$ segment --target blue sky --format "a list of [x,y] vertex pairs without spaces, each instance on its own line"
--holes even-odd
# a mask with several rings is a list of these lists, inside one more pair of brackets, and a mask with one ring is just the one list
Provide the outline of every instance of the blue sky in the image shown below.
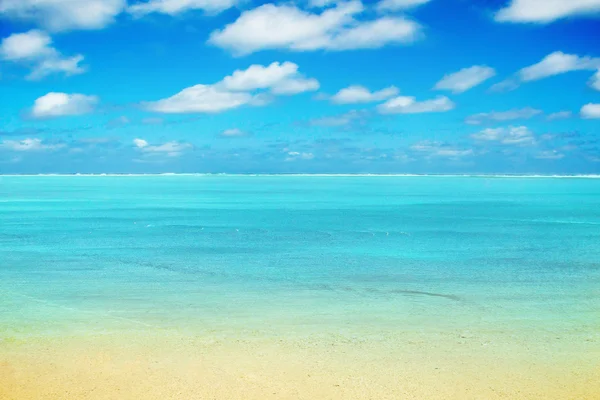
[[246,0],[0,0],[0,173],[93,173],[216,172],[243,173],[600,173],[600,0],[397,0],[361,1],[307,0],[269,3]]

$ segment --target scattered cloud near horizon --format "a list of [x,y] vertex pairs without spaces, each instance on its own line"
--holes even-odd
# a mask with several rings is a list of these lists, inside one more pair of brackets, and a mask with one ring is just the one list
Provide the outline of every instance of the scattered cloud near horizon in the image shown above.
[[412,114],[419,113],[442,112],[450,111],[455,108],[455,104],[450,99],[445,96],[439,96],[433,99],[421,101],[417,101],[415,97],[409,96],[399,96],[390,99],[377,107],[378,111],[382,114]]
[[366,87],[359,85],[351,85],[339,91],[330,98],[331,102],[337,104],[351,104],[377,102],[382,101],[399,94],[399,89],[394,86],[390,86],[377,91],[372,92]]
[[487,128],[479,132],[472,135],[471,136],[474,140],[482,142],[493,142],[505,145],[530,146],[535,145],[537,142],[532,132],[526,126],[520,126],[512,127],[505,128]]
[[137,138],[133,140],[134,148],[141,152],[143,155],[150,156],[156,156],[179,157],[185,152],[193,149],[194,147],[191,143],[175,141],[171,141],[160,144],[151,144],[143,139]]
[[467,117],[465,121],[467,124],[474,125],[478,125],[489,122],[497,122],[514,120],[521,119],[529,119],[535,116],[542,114],[542,110],[527,107],[520,109],[516,109],[500,112],[495,111],[484,113],[480,113]]

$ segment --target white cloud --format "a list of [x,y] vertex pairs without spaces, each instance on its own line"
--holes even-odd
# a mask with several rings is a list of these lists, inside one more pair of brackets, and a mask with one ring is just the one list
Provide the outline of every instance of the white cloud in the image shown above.
[[37,80],[52,74],[60,72],[68,76],[85,73],[86,69],[79,64],[85,59],[81,54],[66,58],[51,58],[44,60],[34,67],[31,73],[27,77],[28,79]]
[[486,80],[492,77],[496,74],[494,69],[484,65],[479,66],[474,66],[462,69],[457,72],[445,75],[440,81],[436,83],[434,89],[441,90],[448,90],[454,93],[462,93],[480,84]]
[[208,13],[213,14],[219,13],[238,4],[239,0],[148,0],[150,1],[138,2],[129,6],[127,11],[135,16],[141,16],[152,13],[162,13],[170,15],[176,15],[191,10],[202,10]]
[[263,90],[269,90],[272,95],[292,95],[307,91],[318,90],[319,84],[317,80],[310,78],[306,78],[298,72],[298,65],[288,62],[281,63],[275,62],[267,66],[253,65],[244,70],[236,70],[233,74],[214,84],[210,85],[199,84],[185,89],[171,97],[157,101],[144,103],[145,108],[151,111],[166,113],[214,113],[236,108],[245,105],[261,106],[267,104],[272,96]]
[[552,113],[547,116],[547,120],[554,120],[567,119],[572,117],[572,112],[570,111],[560,111],[558,112]]
[[319,82],[313,78],[303,79],[305,78],[296,78],[282,81],[271,89],[271,93],[278,95],[291,95],[305,92],[318,90],[320,86]]
[[295,75],[298,73],[298,66],[290,62],[285,62],[281,64],[278,62],[274,62],[267,67],[260,65],[252,65],[244,70],[235,70],[231,76],[226,77],[221,81],[225,89],[235,91],[245,91],[257,89],[264,89],[275,85],[283,80]]
[[245,132],[237,128],[233,128],[231,129],[227,129],[221,132],[219,136],[224,137],[242,137],[247,136],[249,135]]
[[377,5],[377,9],[380,11],[399,11],[408,9],[423,5],[429,2],[431,0],[381,0]]
[[472,149],[461,149],[450,146],[441,142],[426,140],[415,143],[409,148],[415,152],[424,153],[431,157],[442,157],[447,158],[456,159],[467,156],[473,155],[474,153]]
[[565,155],[561,153],[556,150],[548,150],[546,151],[540,151],[536,156],[535,154],[535,158],[540,159],[545,159],[550,160],[561,159],[565,157]]
[[1,0],[0,5],[0,15],[19,20],[34,22],[52,31],[60,31],[74,29],[100,29],[113,22],[115,17],[122,11],[126,4],[126,0]]
[[287,151],[287,156],[284,161],[289,161],[306,160],[310,160],[314,158],[314,154],[309,152],[303,152],[289,151],[288,153]]
[[600,0],[512,0],[508,6],[498,11],[495,16],[496,21],[503,22],[540,23],[548,23],[560,19],[570,17],[594,14],[600,12]]
[[13,62],[28,66],[32,69],[31,73],[27,76],[28,79],[37,80],[54,73],[63,73],[68,76],[78,74],[85,72],[85,68],[80,65],[84,58],[81,54],[70,57],[65,57],[57,50],[52,45],[52,40],[50,36],[44,32],[37,30],[32,30],[27,32],[15,34],[3,39],[0,45],[0,58]]
[[533,133],[525,126],[520,126],[512,127],[505,128],[488,128],[470,136],[477,141],[484,142],[493,142],[506,145],[529,146],[537,144]]
[[529,107],[521,109],[514,109],[502,112],[498,112],[494,111],[487,113],[481,113],[477,114],[467,117],[465,121],[467,124],[476,125],[491,121],[504,121],[520,119],[529,119],[533,117],[542,113],[543,111]]
[[344,104],[365,103],[382,101],[399,94],[399,89],[394,86],[390,86],[375,92],[370,92],[368,88],[358,85],[352,85],[341,90],[331,97],[331,102],[338,104]]
[[316,79],[308,78],[304,78],[298,71],[298,67],[295,63],[287,62],[282,63],[274,62],[267,67],[260,65],[253,65],[244,70],[237,70],[230,76],[225,77],[222,81],[222,85],[226,90],[237,91],[249,91],[257,89],[271,89],[271,92],[275,94],[287,95],[316,90],[319,88],[319,83]]
[[600,91],[600,68],[592,77],[589,81],[589,86],[596,90]]
[[322,48],[333,50],[367,49],[380,48],[388,44],[409,43],[415,41],[420,31],[420,26],[415,22],[402,17],[385,17],[371,21],[364,21],[351,28],[341,30],[333,37],[329,41],[329,45]]
[[600,58],[594,58],[587,56],[582,57],[557,51],[548,55],[538,63],[522,69],[518,72],[520,79],[525,82],[537,80],[564,73],[580,70],[595,70],[600,68]]
[[200,84],[184,89],[171,97],[154,102],[143,103],[148,110],[163,113],[214,113],[239,107],[251,103],[253,98],[251,94],[244,92],[233,92],[210,85],[205,85]]
[[582,118],[587,119],[596,119],[600,118],[600,104],[588,103],[581,108],[580,113]]
[[189,150],[193,149],[193,145],[189,143],[173,141],[168,142],[158,145],[153,145],[149,144],[146,140],[137,138],[133,140],[134,147],[146,155],[154,156],[158,156],[163,155],[170,157],[177,157]]
[[62,143],[58,144],[48,144],[44,143],[41,139],[37,138],[28,138],[19,141],[13,140],[6,140],[0,143],[0,148],[13,151],[25,152],[30,151],[50,151],[57,150],[66,146]]
[[211,33],[209,43],[241,55],[267,49],[287,49],[295,51],[305,51],[322,49],[337,50],[376,48],[392,43],[403,43],[415,41],[420,31],[420,25],[403,17],[385,17],[369,21],[358,21],[353,17],[365,11],[361,1],[355,0],[338,4],[334,7],[326,9],[319,14],[302,10],[292,5],[286,4],[278,5],[266,4],[254,9],[243,12],[237,20],[221,29]]
[[133,141],[134,145],[138,148],[143,148],[148,146],[149,144],[146,140],[137,138],[136,137]]
[[[493,92],[502,92],[514,90],[519,87],[520,83],[534,81],[574,71],[593,70],[600,70],[600,58],[595,58],[588,56],[580,56],[572,54],[566,54],[560,51],[556,51],[546,56],[539,62],[530,66],[521,69],[512,77],[510,77],[501,82],[494,85],[489,90]],[[597,79],[597,74],[589,82],[590,86],[596,89]]]
[[8,37],[3,39],[0,45],[0,54],[4,60],[12,61],[35,60],[53,55],[56,50],[51,47],[52,39],[44,32],[37,30],[31,30],[30,32],[14,34]]
[[397,114],[395,113],[404,114],[417,113],[440,112],[445,112],[453,109],[455,105],[451,100],[444,96],[440,96],[434,99],[418,102],[414,97],[406,96],[398,96],[387,101],[377,107],[379,112],[383,114]]
[[32,118],[49,118],[63,116],[85,114],[91,112],[98,101],[98,97],[79,94],[71,94],[56,92],[51,92],[35,100],[34,105],[31,111]]

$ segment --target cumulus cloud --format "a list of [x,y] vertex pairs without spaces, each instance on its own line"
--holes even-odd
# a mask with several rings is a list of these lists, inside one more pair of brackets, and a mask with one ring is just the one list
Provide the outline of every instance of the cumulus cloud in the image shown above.
[[494,68],[483,65],[481,66],[474,66],[462,69],[457,72],[445,75],[434,87],[434,89],[451,91],[454,93],[462,93],[482,83],[496,74]]
[[423,153],[430,157],[442,157],[446,158],[457,159],[462,157],[469,156],[474,154],[473,149],[462,149],[451,146],[445,143],[435,141],[425,140],[413,144],[410,148],[413,152]]
[[145,108],[151,111],[163,113],[215,113],[239,107],[245,105],[261,106],[269,102],[271,95],[292,95],[307,91],[313,91],[318,89],[319,85],[318,80],[311,78],[307,78],[298,72],[298,66],[290,62],[274,62],[268,66],[252,65],[244,70],[236,70],[233,74],[214,84],[210,85],[199,84],[185,89],[171,97],[157,101],[144,103]]
[[467,124],[476,125],[492,121],[505,121],[521,119],[529,119],[533,117],[542,113],[542,110],[536,109],[529,107],[520,109],[514,109],[502,112],[498,112],[494,111],[487,113],[480,113],[467,117],[465,121]]
[[61,143],[57,144],[50,144],[44,143],[41,139],[37,138],[29,138],[18,141],[16,140],[5,140],[0,143],[0,149],[23,152],[36,151],[53,151],[65,147],[65,145]]
[[529,146],[537,144],[534,134],[525,126],[521,126],[511,127],[513,126],[506,128],[488,128],[470,136],[475,140],[481,142],[491,142],[506,145]]
[[297,78],[283,81],[278,84],[271,89],[271,93],[278,95],[291,95],[305,92],[309,91],[313,91],[317,90],[320,86],[319,82],[313,78],[303,79],[305,78]]
[[98,101],[97,96],[92,96],[80,94],[71,94],[56,92],[51,92],[36,99],[31,110],[31,116],[34,118],[50,118],[64,116],[85,114],[91,112]]
[[590,80],[589,82],[589,86],[596,90],[600,91],[600,68],[593,76]]
[[547,120],[554,120],[567,119],[572,117],[572,112],[570,111],[560,111],[558,112],[552,113],[547,116]]
[[17,20],[33,22],[51,31],[61,31],[75,29],[100,29],[113,22],[115,17],[123,10],[126,4],[126,0],[1,0],[0,5],[0,15]]
[[581,70],[595,70],[600,69],[600,58],[594,58],[587,56],[582,57],[558,51],[550,54],[536,64],[521,69],[518,73],[521,80],[525,82],[537,80],[564,73]]
[[547,23],[564,18],[596,14],[600,12],[600,0],[512,0],[508,6],[498,11],[495,15],[496,21],[503,22],[528,23]]
[[161,13],[171,15],[175,15],[192,10],[201,10],[210,14],[217,14],[238,4],[239,0],[148,0],[150,1],[139,2],[135,3],[128,7],[127,11],[134,16],[141,16],[152,13]]
[[185,152],[189,150],[193,149],[193,145],[189,143],[184,142],[172,141],[157,145],[153,145],[143,139],[137,138],[133,140],[134,148],[146,155],[153,156],[159,156],[161,155],[171,157],[177,157],[181,155]]
[[581,108],[580,113],[582,118],[587,119],[596,119],[600,118],[600,104],[588,103]]
[[236,91],[249,91],[257,89],[270,89],[273,94],[288,95],[317,90],[320,86],[318,80],[311,78],[306,78],[298,72],[298,67],[295,63],[287,62],[282,63],[276,62],[272,62],[269,66],[253,65],[245,70],[237,70],[230,76],[225,77],[222,81],[221,85],[227,90]]
[[55,73],[62,73],[67,76],[79,74],[85,72],[85,68],[80,65],[84,58],[81,54],[69,57],[64,56],[52,46],[52,39],[47,33],[37,30],[31,30],[27,32],[15,34],[3,39],[0,45],[0,57],[4,60],[14,62],[31,68],[31,72],[26,78],[36,80]]
[[417,7],[418,6],[423,5],[429,2],[431,0],[381,0],[377,5],[377,9],[380,11],[401,11]]
[[[503,92],[513,90],[519,87],[521,83],[534,81],[574,71],[595,70],[600,70],[600,58],[595,58],[588,56],[580,56],[573,54],[567,54],[560,51],[556,51],[546,56],[539,62],[530,66],[521,69],[512,77],[510,77],[492,86],[489,91],[496,92]],[[590,86],[596,87],[597,80],[596,75],[589,82]]]
[[338,104],[346,104],[365,103],[382,101],[399,94],[399,89],[394,86],[390,86],[381,90],[372,92],[366,87],[359,85],[352,85],[341,90],[331,97],[331,102]]
[[227,137],[231,138],[236,137],[243,137],[248,136],[248,133],[237,128],[230,128],[232,129],[227,129],[221,132],[219,136],[223,137]]
[[5,60],[14,61],[37,59],[41,57],[46,57],[57,51],[50,46],[52,41],[49,35],[39,30],[31,30],[30,32],[15,34],[3,39],[0,48],[0,53]]
[[162,113],[215,113],[239,107],[252,102],[253,98],[251,94],[244,92],[232,92],[209,85],[198,84],[184,89],[178,93],[168,98],[153,102],[143,103],[148,110]]
[[286,49],[296,51],[306,51],[322,49],[335,50],[378,48],[391,43],[407,43],[416,40],[421,29],[419,24],[404,17],[382,17],[377,19],[359,21],[354,17],[364,12],[364,7],[360,1],[355,0],[338,4],[319,13],[302,10],[291,4],[266,4],[254,9],[243,12],[237,20],[221,29],[211,33],[209,43],[231,51],[239,55],[244,55],[266,49]]
[[137,138],[136,137],[133,141],[134,145],[138,148],[143,148],[148,146],[149,144],[146,140]]
[[436,98],[419,102],[414,97],[406,96],[398,96],[387,101],[377,107],[378,111],[383,114],[407,114],[418,113],[441,112],[445,112],[453,109],[455,105],[450,99],[444,96],[440,96]]

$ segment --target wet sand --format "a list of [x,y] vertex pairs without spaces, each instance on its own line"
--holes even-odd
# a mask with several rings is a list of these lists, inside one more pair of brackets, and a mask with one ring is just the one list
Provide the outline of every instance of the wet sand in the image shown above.
[[472,333],[446,333],[428,337],[416,335],[385,335],[377,339],[353,338],[339,336],[292,338],[243,335],[236,337],[198,337],[171,332],[155,334],[117,334],[55,337],[4,338],[0,343],[0,400],[41,399],[503,399],[600,399],[600,343],[596,337],[578,338],[575,342],[565,338],[546,339],[542,342],[514,340],[499,341],[491,335]]

